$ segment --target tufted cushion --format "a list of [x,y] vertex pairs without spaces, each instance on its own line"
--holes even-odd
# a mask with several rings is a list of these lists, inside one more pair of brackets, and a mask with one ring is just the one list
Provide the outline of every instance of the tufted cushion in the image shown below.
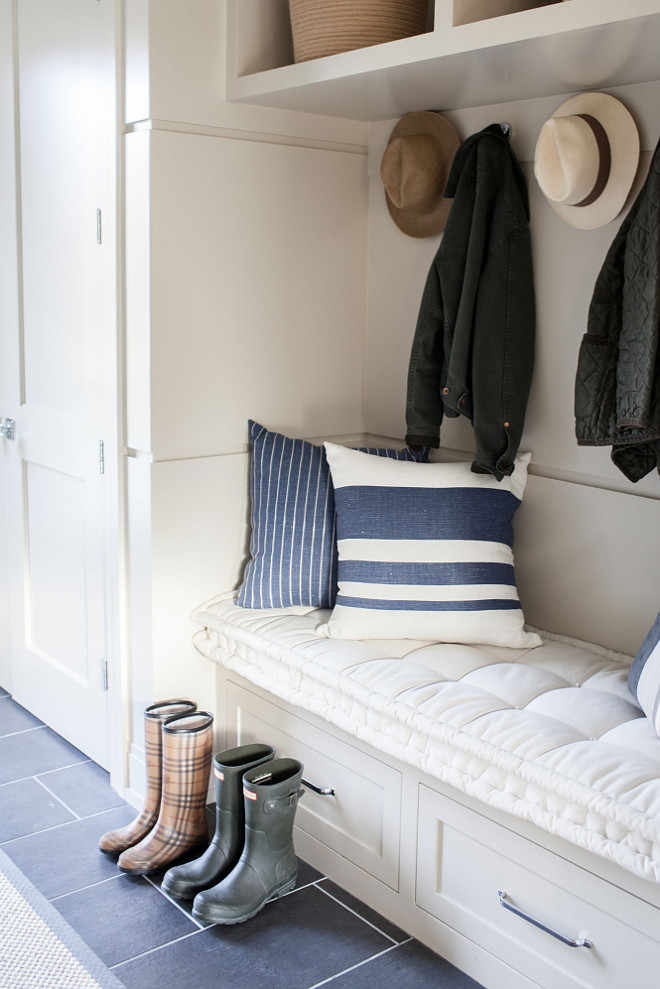
[[472,473],[469,463],[406,464],[370,458],[361,453],[326,442],[326,449],[335,491],[339,561],[337,601],[324,633],[335,638],[408,638],[517,647],[539,645],[539,636],[526,632],[514,577],[512,518],[522,499],[530,454],[519,455],[513,475],[498,482],[489,474]]
[[[289,438],[250,421],[249,428],[252,449],[251,466],[251,532],[250,555],[236,602],[241,607],[331,606],[335,600],[337,564],[334,497],[325,453],[322,447],[305,440]],[[429,457],[427,447],[415,454],[409,449],[397,450],[365,447],[365,452],[379,457],[421,461]]]
[[192,617],[200,627],[194,641],[200,652],[289,703],[318,715],[355,737],[493,807],[526,820],[610,860],[647,879],[660,883],[660,739],[631,696],[626,682],[631,659],[589,644],[542,632],[542,645],[532,650],[392,640],[338,641],[319,636],[317,627],[328,618],[328,610],[296,615],[286,610],[238,610],[228,595],[203,605]]
[[630,689],[654,727],[656,731],[660,736],[660,612],[637,653],[631,668],[628,681]]

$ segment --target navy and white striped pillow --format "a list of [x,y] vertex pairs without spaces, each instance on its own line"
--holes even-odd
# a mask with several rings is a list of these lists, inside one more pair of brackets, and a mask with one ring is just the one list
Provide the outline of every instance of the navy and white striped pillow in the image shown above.
[[376,460],[327,442],[325,446],[335,491],[339,563],[337,600],[324,633],[336,638],[409,638],[434,641],[482,644],[523,648],[541,644],[538,635],[526,631],[514,577],[512,518],[521,501],[526,482],[529,453],[517,456],[514,473],[498,482],[490,475],[473,473],[468,463],[407,464]]
[[660,735],[660,613],[645,638],[634,660],[629,673],[628,682],[631,691],[638,701],[642,709],[655,728],[656,732]]
[[[334,495],[324,448],[302,439],[291,439],[249,420],[250,439],[252,447],[251,470],[251,533],[250,556],[236,600],[237,605],[248,608],[313,607],[333,607],[337,587],[337,560]],[[428,458],[428,448],[414,454],[409,448],[402,451],[364,447],[365,452],[379,456],[419,462]]]

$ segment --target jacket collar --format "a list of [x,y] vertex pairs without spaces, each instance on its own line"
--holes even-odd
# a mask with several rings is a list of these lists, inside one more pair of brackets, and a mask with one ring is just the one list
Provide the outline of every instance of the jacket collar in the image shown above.
[[499,124],[495,123],[468,137],[456,153],[444,193],[445,198],[454,198],[463,171],[467,164],[468,160],[486,138],[495,139],[500,145],[504,147],[510,156],[514,174],[524,206],[528,222],[530,218],[530,214],[527,184],[519,163],[509,143],[509,136],[504,132]]

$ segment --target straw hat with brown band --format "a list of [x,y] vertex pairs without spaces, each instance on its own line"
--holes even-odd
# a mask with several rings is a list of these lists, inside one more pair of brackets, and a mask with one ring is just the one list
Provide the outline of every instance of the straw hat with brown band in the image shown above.
[[386,202],[393,220],[402,231],[412,237],[423,238],[439,233],[444,229],[452,202],[442,197],[455,154],[460,145],[460,140],[452,125],[440,114],[434,111],[415,111],[404,116],[393,129],[381,162],[381,176],[385,189]]
[[539,186],[557,214],[569,224],[582,229],[592,229],[605,225],[616,217],[624,206],[636,174],[639,158],[639,138],[635,122],[627,109],[619,100],[605,93],[582,93],[564,102],[543,125],[536,145],[534,171]]

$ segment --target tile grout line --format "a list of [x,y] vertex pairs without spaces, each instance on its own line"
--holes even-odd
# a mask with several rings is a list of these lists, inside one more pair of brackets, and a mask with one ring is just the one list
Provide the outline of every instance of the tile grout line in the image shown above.
[[328,984],[342,976],[356,970],[373,961],[381,957],[414,940],[412,937],[405,941],[395,943],[371,956],[323,980],[307,988],[310,989],[317,989]]
[[[311,886],[317,885],[315,884],[321,880],[312,880],[303,885],[294,887],[293,889],[283,895],[278,898],[283,899]],[[270,900],[266,902],[272,902]]]
[[[48,772],[63,770],[72,768],[93,762],[91,759],[86,758],[78,762],[59,767],[56,767],[52,770],[45,770],[44,775]],[[0,788],[6,786],[10,785],[13,783],[23,782],[34,778],[34,775],[29,775],[11,780],[0,783]],[[1,736],[5,738],[10,736]]]
[[59,894],[49,899],[49,902],[53,903],[58,900],[84,891],[115,880],[122,877],[122,873],[118,873],[117,875],[108,877],[106,878],[79,888],[67,892],[63,894]]
[[[24,835],[20,835],[0,842],[0,847],[10,844],[11,842],[23,840],[25,838],[30,838],[51,831],[67,827],[75,823],[86,821],[110,812],[110,811],[120,809],[121,805],[106,809],[77,819],[72,821],[67,821],[38,830]],[[27,780],[33,777],[26,777]]]
[[194,917],[189,913],[178,903],[176,899],[167,894],[163,889],[151,880],[148,875],[143,875],[142,878],[170,903],[178,909],[181,913],[201,930],[205,930],[210,925],[203,925]]
[[136,955],[107,967],[112,970],[118,968],[128,963],[149,955],[157,951],[202,933],[206,928],[194,930],[186,934],[140,953]]
[[406,942],[399,942],[394,938],[387,934],[370,921],[357,912],[357,911],[344,903],[342,901],[319,885],[320,880],[313,884],[322,892],[341,906],[350,912],[359,919],[371,927],[377,932],[394,944],[404,943]]
[[56,794],[46,786],[38,776],[31,777],[49,794],[55,799],[69,812],[73,815],[76,820],[81,820],[82,818]]
[[[0,735],[0,739],[9,738],[43,729],[47,727],[44,723],[27,728],[16,731],[4,733]],[[4,698],[0,698],[1,701]]]

